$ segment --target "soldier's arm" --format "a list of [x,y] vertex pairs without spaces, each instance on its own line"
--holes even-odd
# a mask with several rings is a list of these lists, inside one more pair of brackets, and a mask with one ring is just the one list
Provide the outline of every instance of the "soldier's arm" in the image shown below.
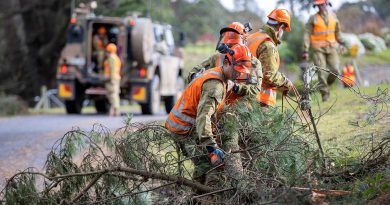
[[199,103],[197,109],[196,126],[196,130],[198,134],[200,141],[201,145],[207,145],[216,143],[212,132],[212,117],[216,110],[219,103],[223,100],[224,90],[223,84],[221,81],[212,79],[214,80],[209,80],[204,83],[202,87],[201,95]]
[[277,57],[278,53],[275,46],[272,42],[266,41],[259,46],[260,51],[259,54],[259,59],[262,65],[263,69],[263,81],[267,83],[268,84],[274,85],[278,87],[283,86],[286,82],[287,78],[280,72],[278,70],[279,68],[277,62]]
[[253,65],[255,69],[251,71],[250,78],[247,83],[239,83],[238,86],[237,94],[242,95],[250,96],[251,97],[255,97],[259,94],[261,87],[262,80],[263,76],[261,63],[257,58],[253,57],[252,58]]
[[305,26],[304,39],[303,50],[304,52],[308,52],[310,47],[310,38],[312,31],[313,26],[314,16],[311,16]]
[[207,70],[208,69],[213,68],[215,65],[215,61],[217,54],[214,54],[205,60],[200,64],[195,66],[189,73],[187,77],[187,81],[188,83],[192,81],[192,75],[197,73],[201,71],[203,68]]
[[340,24],[341,23],[337,22],[335,30],[336,41],[340,44],[344,46],[348,46],[346,44],[346,42],[342,37],[341,35]]

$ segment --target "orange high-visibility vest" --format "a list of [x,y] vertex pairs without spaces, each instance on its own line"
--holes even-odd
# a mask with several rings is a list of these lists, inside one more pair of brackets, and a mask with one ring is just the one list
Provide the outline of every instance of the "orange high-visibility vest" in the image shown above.
[[311,47],[315,48],[319,48],[329,46],[335,47],[337,45],[335,32],[336,32],[337,19],[333,12],[329,11],[327,17],[328,15],[328,24],[325,24],[325,22],[319,13],[316,14],[314,18],[313,25],[313,29],[310,38],[311,43]]
[[[121,62],[119,58],[116,54],[110,54],[108,58],[104,61],[104,76],[107,78],[113,78],[115,80],[120,80],[121,78],[120,74],[121,66]],[[115,63],[113,68],[110,68],[109,59],[111,58],[113,59]],[[111,76],[111,69],[114,69],[114,76]]]
[[[276,104],[277,87],[266,82],[266,80],[263,80],[261,87],[260,93],[257,97],[257,101],[258,101],[269,106],[275,106]],[[265,41],[269,41],[275,44],[270,36],[264,33],[259,32],[255,32],[249,36],[247,40],[247,44],[249,48],[252,55],[258,57],[257,54],[257,50],[260,45]],[[279,69],[280,61],[279,54],[277,49],[274,50],[276,50],[276,54],[277,66]]]
[[354,86],[356,81],[355,80],[355,74],[354,67],[351,65],[346,65],[343,70],[342,75],[342,80],[345,87]]
[[[211,69],[207,70],[189,84],[169,114],[166,122],[165,127],[172,132],[178,134],[188,134],[192,128],[195,125],[197,113],[197,109],[200,99],[203,85],[207,80],[214,79],[220,80],[224,84],[223,86],[226,90],[221,67],[216,67]],[[224,98],[219,105],[218,103],[216,113],[222,110],[224,106]],[[224,89],[224,96],[226,92]]]

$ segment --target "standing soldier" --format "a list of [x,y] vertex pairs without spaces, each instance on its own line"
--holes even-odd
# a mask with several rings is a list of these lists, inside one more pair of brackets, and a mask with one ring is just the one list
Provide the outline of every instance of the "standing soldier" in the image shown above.
[[281,42],[284,30],[289,31],[291,30],[290,25],[290,17],[289,12],[285,9],[274,9],[268,16],[267,24],[263,26],[260,30],[250,35],[247,39],[247,44],[252,54],[259,59],[263,68],[263,79],[260,94],[256,97],[262,106],[270,106],[274,107],[276,104],[276,100],[277,88],[282,88],[285,95],[293,86],[292,82],[283,74],[279,72],[280,60],[277,47]]
[[105,49],[108,43],[108,38],[106,34],[107,32],[106,28],[102,26],[98,28],[97,32],[98,33],[93,36],[93,53],[96,58],[97,61],[97,65],[98,73],[102,74],[101,73],[103,69],[103,63],[105,56]]
[[[335,14],[331,11],[327,9],[327,5],[331,4],[326,0],[314,0],[314,5],[318,7],[319,11],[315,15],[311,16],[306,26],[306,30],[304,38],[304,52],[302,56],[303,60],[308,60],[308,51],[310,46],[313,50],[313,60],[315,65],[322,69],[328,69],[335,74],[339,74],[339,59],[336,47],[338,43],[344,46],[345,44],[340,35],[340,29],[338,20]],[[336,79],[336,75],[330,74],[323,70],[319,70],[318,75],[321,95],[323,101],[327,101],[329,97],[329,85],[333,84]]]
[[[243,96],[257,96],[260,91],[260,87],[263,77],[261,64],[259,60],[252,56],[251,59],[253,69],[251,69],[251,73],[248,75],[243,75],[235,82],[233,84],[232,90],[229,91],[227,95],[227,104],[234,102],[238,97]],[[220,30],[220,39],[217,45],[218,46],[222,45],[221,42],[229,47],[229,48],[237,44],[244,44],[245,35],[247,35],[247,31],[251,29],[238,22],[234,22]],[[196,76],[201,74],[203,70],[205,70],[223,65],[223,60],[224,62],[226,53],[216,53],[209,58],[204,61],[199,65],[195,66],[190,72],[187,78],[188,82],[191,82]]]
[[[210,158],[204,157],[196,157],[192,159],[195,166],[194,175],[194,179],[202,183],[206,183],[206,172],[212,168],[209,164],[216,166],[220,164],[224,156],[223,152],[219,147],[213,133],[213,125],[215,122],[216,116],[222,109],[224,105],[226,93],[226,84],[229,79],[233,81],[243,74],[249,74],[251,65],[251,55],[248,48],[242,44],[236,44],[231,48],[230,53],[225,56],[226,60],[222,66],[213,68],[206,71],[192,81],[185,90],[169,114],[165,125],[170,132],[174,135],[184,155],[188,157],[194,155],[201,155],[207,150]],[[228,145],[227,139],[223,143]],[[202,147],[197,148],[197,144]]]
[[120,90],[120,81],[121,77],[120,75],[121,63],[120,59],[116,53],[117,52],[117,48],[115,44],[111,43],[107,45],[106,49],[108,53],[108,57],[107,58],[104,62],[104,74],[106,81],[105,86],[107,93],[107,97],[109,101],[110,105],[110,109],[109,114],[111,116],[117,116],[121,113],[119,112],[120,102],[120,96],[119,98]]

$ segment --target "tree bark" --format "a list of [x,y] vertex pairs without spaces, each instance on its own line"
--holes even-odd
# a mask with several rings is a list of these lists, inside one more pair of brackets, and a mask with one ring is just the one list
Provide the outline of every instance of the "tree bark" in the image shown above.
[[0,1],[0,59],[1,63],[0,76],[0,92],[19,95],[29,102],[33,97],[39,94],[40,86],[45,85],[49,87],[55,87],[55,77],[57,64],[60,53],[66,41],[65,35],[70,15],[70,0],[14,0],[10,1]]

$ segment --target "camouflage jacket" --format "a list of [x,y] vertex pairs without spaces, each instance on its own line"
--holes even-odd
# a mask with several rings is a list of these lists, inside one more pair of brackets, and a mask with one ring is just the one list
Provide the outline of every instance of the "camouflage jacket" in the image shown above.
[[262,65],[263,69],[263,83],[273,86],[281,87],[288,81],[285,75],[278,71],[279,69],[279,62],[278,64],[279,55],[277,47],[281,42],[277,39],[275,30],[271,27],[265,24],[259,32],[264,33],[271,37],[273,42],[265,41],[259,45],[256,51],[256,56],[260,61]]

